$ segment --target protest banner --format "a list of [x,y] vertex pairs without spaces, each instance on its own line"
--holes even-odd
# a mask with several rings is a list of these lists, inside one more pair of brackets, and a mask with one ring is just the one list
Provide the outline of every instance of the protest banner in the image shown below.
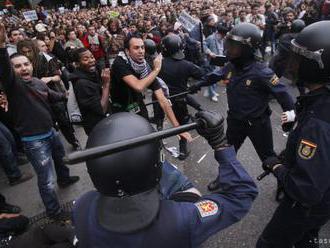
[[178,16],[178,20],[187,31],[190,32],[197,26],[198,26],[200,22],[199,20],[194,18],[187,13],[188,12],[182,11],[179,17]]
[[115,11],[109,11],[108,14],[109,18],[116,18],[121,14],[119,12]]
[[202,24],[200,20],[194,18],[184,11],[182,11],[180,15],[177,19],[177,21],[181,23],[184,29],[188,32],[190,37],[200,42],[201,44],[201,49],[203,53],[203,39]]
[[111,0],[111,5],[113,8],[117,6],[118,5],[118,1],[116,0]]
[[65,8],[63,7],[59,7],[58,9],[61,15],[62,14],[65,12]]
[[38,18],[37,14],[35,10],[33,10],[29,11],[23,12],[23,15],[26,21],[33,21],[38,20]]

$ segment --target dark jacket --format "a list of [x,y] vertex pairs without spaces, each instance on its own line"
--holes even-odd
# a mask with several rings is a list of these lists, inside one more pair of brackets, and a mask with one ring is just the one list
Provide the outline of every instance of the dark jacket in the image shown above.
[[187,91],[188,87],[187,88],[188,79],[191,77],[195,79],[201,79],[205,72],[198,66],[186,60],[177,60],[170,57],[165,57],[163,60],[161,70],[158,76],[163,79],[169,88],[171,96],[172,95]]
[[93,191],[87,193],[77,200],[73,212],[73,220],[80,248],[94,247],[103,248],[112,246],[130,248],[148,248],[152,247],[163,248],[184,248],[189,247],[194,248],[198,247],[208,238],[212,235],[222,230],[243,218],[251,207],[253,201],[256,197],[258,192],[255,184],[244,168],[236,158],[236,155],[233,147],[227,149],[221,150],[215,152],[215,158],[221,166],[221,172],[218,178],[222,191],[203,196],[196,203],[189,202],[166,200],[172,196],[166,194],[170,186],[180,190],[183,174],[166,170],[166,161],[162,166],[162,176],[160,183],[161,195],[159,213],[153,222],[148,226],[142,229],[129,233],[111,232],[102,227],[97,220],[97,204],[100,193]]
[[274,173],[283,187],[287,195],[293,200],[308,208],[321,209],[325,210],[330,214],[330,182],[329,178],[330,172],[330,155],[329,151],[330,141],[330,117],[329,113],[330,103],[330,88],[323,87],[298,98],[297,105],[297,125],[290,134],[285,152],[285,160],[284,165],[276,169]]
[[21,137],[28,136],[32,136],[46,133],[50,131],[53,126],[53,122],[49,103],[65,100],[66,98],[64,94],[58,93],[48,88],[41,80],[34,78],[29,82],[23,81],[15,77],[14,73],[11,67],[10,61],[6,49],[0,48],[0,80],[2,83],[9,102],[9,111],[14,112],[13,116],[15,125],[15,128]]
[[72,75],[73,86],[77,101],[82,115],[83,121],[83,126],[86,134],[89,134],[97,123],[103,119],[106,115],[103,111],[101,104],[102,90],[101,84],[101,80],[97,74],[98,73],[91,73],[87,72],[77,69]]
[[251,121],[262,117],[271,113],[269,106],[269,96],[273,95],[279,103],[284,111],[293,110],[294,106],[293,100],[287,91],[286,87],[279,79],[271,69],[267,67],[264,63],[260,63],[255,61],[251,61],[241,68],[237,68],[230,62],[228,63],[222,68],[209,74],[209,80],[215,82],[222,80],[226,83],[228,106],[229,108],[227,117],[238,120],[247,120]]

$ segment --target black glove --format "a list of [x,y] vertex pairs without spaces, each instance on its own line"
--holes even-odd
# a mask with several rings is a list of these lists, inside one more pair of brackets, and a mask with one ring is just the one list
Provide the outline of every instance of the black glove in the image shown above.
[[263,169],[267,172],[268,172],[272,173],[273,171],[275,166],[282,164],[281,160],[277,157],[275,156],[271,156],[273,157],[269,157],[263,161],[262,166]]
[[292,130],[295,123],[296,122],[286,122],[288,123],[283,123],[282,126],[282,130],[285,132],[290,132]]
[[220,114],[212,112],[206,111],[200,111],[196,113],[195,118],[202,124],[197,128],[197,132],[206,139],[212,148],[215,149],[225,146],[227,143],[226,135],[224,129],[224,119]]
[[194,94],[201,90],[202,84],[201,82],[194,84],[189,87],[188,90],[191,94]]

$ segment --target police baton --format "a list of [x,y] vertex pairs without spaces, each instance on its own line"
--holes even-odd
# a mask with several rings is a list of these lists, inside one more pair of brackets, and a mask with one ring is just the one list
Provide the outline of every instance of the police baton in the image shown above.
[[[172,95],[168,97],[167,98],[167,99],[171,99],[184,96],[189,97],[189,94],[193,94],[197,93],[197,91],[195,92],[191,90],[189,90],[189,89],[185,91],[177,94]],[[201,85],[198,87],[202,87],[212,85],[210,84],[206,81],[199,81],[196,83],[192,85]],[[153,101],[145,104],[145,106],[152,105],[150,104],[160,103],[157,100],[155,101]],[[188,101],[187,104],[189,104]]]
[[271,173],[269,171],[265,171],[257,177],[257,180],[260,181],[265,177],[269,175]]
[[[169,96],[167,99],[170,99],[178,97],[188,95],[186,94],[190,94],[190,91],[185,91],[183,92]],[[158,103],[157,99],[156,101],[153,101],[145,104],[145,106],[147,106],[153,104]]]
[[63,159],[66,164],[74,164],[82,162],[88,160],[97,158],[115,153],[125,150],[133,148],[137,146],[143,145],[147,143],[183,133],[184,132],[192,130],[204,123],[202,120],[196,120],[195,122],[177,127],[168,129],[161,131],[138,137],[117,142],[110,144],[92,148],[70,154]]
[[200,103],[194,98],[192,97],[194,96],[188,95],[186,97],[186,103],[190,106],[198,111],[203,111],[204,109],[202,108]]

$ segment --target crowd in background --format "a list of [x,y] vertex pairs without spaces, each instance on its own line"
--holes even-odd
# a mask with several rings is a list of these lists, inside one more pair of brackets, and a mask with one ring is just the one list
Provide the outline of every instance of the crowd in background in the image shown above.
[[[8,12],[1,17],[7,29],[9,39],[8,50],[10,54],[17,51],[17,43],[22,40],[35,39],[34,44],[35,50],[56,58],[63,65],[69,68],[72,61],[69,50],[85,47],[91,50],[96,60],[99,69],[104,68],[108,63],[112,63],[119,51],[123,49],[125,37],[134,34],[141,34],[144,39],[152,39],[158,46],[162,38],[169,33],[179,34],[185,40],[185,54],[187,59],[199,65],[203,65],[207,59],[211,58],[212,54],[206,45],[207,38],[216,32],[218,23],[229,29],[235,25],[244,22],[249,22],[257,25],[263,33],[263,42],[261,52],[265,55],[269,50],[273,54],[275,50],[276,42],[282,34],[289,33],[293,20],[300,18],[307,25],[317,21],[330,18],[330,2],[326,0],[320,0],[314,1],[310,0],[262,1],[196,1],[179,1],[171,3],[161,3],[147,2],[143,4],[134,4],[114,7],[108,6],[100,6],[96,8],[58,11],[54,9],[45,10],[42,6],[36,8],[39,21],[26,21],[22,13],[27,10],[14,11],[14,15]],[[201,20],[203,27],[204,42],[202,44],[200,36],[187,31],[177,20],[183,10],[195,18]]]

